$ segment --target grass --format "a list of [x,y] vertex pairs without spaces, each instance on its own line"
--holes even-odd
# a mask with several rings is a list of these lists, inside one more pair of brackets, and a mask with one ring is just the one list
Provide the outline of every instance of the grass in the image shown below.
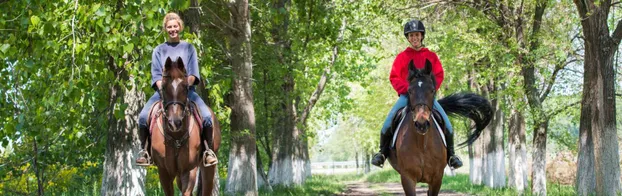
[[[365,175],[350,174],[338,175],[315,175],[308,179],[304,185],[300,186],[291,186],[287,187],[281,186],[274,186],[272,192],[262,189],[259,190],[259,195],[265,196],[272,195],[282,196],[313,195],[334,195],[346,191],[346,182],[360,181],[372,183],[396,183],[400,184],[400,177],[398,173],[391,169],[385,169],[372,172]],[[519,195],[516,190],[508,188],[494,189],[486,187],[482,185],[474,185],[470,183],[468,174],[458,174],[455,176],[444,176],[443,181],[442,190],[450,190],[471,195]],[[52,195],[100,195],[100,181],[93,184],[84,186],[74,190],[70,190],[66,192],[54,194]],[[547,183],[547,195],[576,195],[573,186],[563,185],[552,183]],[[161,188],[158,183],[148,183],[147,190],[147,195],[164,195]],[[221,178],[221,194],[224,194],[224,190],[225,181]],[[525,191],[526,195],[531,195],[531,191],[528,186]],[[380,189],[379,185],[371,185],[371,189]],[[428,185],[421,183],[417,187],[424,187]]]
[[[470,183],[469,174],[458,174],[455,176],[444,176],[441,190],[452,190],[457,192],[475,195],[506,195],[511,196],[519,194],[515,189],[507,188],[494,189],[481,185],[475,185]],[[400,176],[396,171],[386,169],[370,173],[362,178],[365,182],[379,183],[391,182],[400,183]],[[548,183],[547,186],[547,195],[576,195],[575,191],[573,186]],[[529,187],[524,191],[525,195],[531,195],[531,191]],[[418,187],[426,187],[427,185],[419,182]]]
[[308,179],[304,185],[300,186],[292,186],[288,187],[280,186],[273,186],[273,192],[269,192],[264,189],[260,189],[259,195],[281,195],[286,196],[293,195],[334,195],[342,192],[346,190],[346,182],[360,179],[363,175],[349,174],[344,175],[315,175]]

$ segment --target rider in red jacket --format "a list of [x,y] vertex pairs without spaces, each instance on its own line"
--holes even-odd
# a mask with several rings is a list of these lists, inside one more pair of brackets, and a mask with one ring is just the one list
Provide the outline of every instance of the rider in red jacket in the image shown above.
[[438,90],[443,81],[444,77],[444,71],[440,61],[437,55],[426,48],[421,48],[418,50],[408,47],[402,52],[398,55],[394,61],[392,69],[390,75],[390,80],[392,84],[398,95],[407,94],[408,84],[408,73],[409,75],[408,67],[409,61],[413,60],[415,65],[417,69],[423,69],[425,64],[425,59],[429,60],[432,64],[432,68],[435,79],[437,83],[436,86],[436,90]]
[[[380,152],[374,155],[372,160],[372,164],[377,166],[382,167],[387,156],[390,150],[390,146],[392,135],[388,130],[393,119],[399,109],[405,107],[408,103],[408,94],[407,92],[409,84],[408,79],[409,71],[408,64],[412,59],[414,64],[419,69],[424,68],[426,59],[432,63],[432,73],[434,74],[436,82],[436,90],[438,90],[444,79],[444,71],[441,63],[437,55],[423,46],[422,42],[425,36],[425,28],[422,22],[418,20],[412,20],[405,24],[404,29],[404,34],[411,45],[398,55],[394,61],[390,75],[390,80],[399,97],[397,101],[389,113],[385,121],[381,131],[380,148]],[[448,134],[446,134],[448,158],[448,164],[453,168],[458,168],[462,166],[461,160],[455,155],[453,137],[453,128],[445,112],[435,98],[433,108],[438,111],[443,117]]]

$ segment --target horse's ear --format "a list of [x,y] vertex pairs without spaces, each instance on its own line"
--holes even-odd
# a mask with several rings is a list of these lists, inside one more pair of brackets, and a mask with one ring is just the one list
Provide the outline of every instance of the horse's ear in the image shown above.
[[408,77],[410,81],[415,75],[416,75],[418,71],[415,66],[413,60],[410,60],[409,65],[408,63],[409,73],[409,77]]
[[430,61],[426,59],[425,67],[424,72],[426,75],[430,75],[432,71],[432,65]]
[[176,61],[177,61],[177,68],[183,72],[184,73],[186,73],[186,71],[184,63],[181,57],[178,57]]
[[164,73],[166,70],[170,70],[172,65],[172,61],[169,56],[168,58],[167,56],[166,62],[165,60]]

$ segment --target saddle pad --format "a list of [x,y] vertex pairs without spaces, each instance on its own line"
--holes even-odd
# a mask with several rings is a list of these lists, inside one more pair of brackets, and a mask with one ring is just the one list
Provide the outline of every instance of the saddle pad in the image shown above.
[[[157,126],[162,127],[162,118],[159,117],[165,112],[162,109],[162,103],[161,101],[157,101],[157,102],[153,104],[150,110],[147,122],[149,129],[150,134],[151,134],[153,129]],[[190,111],[191,111],[196,122],[202,122],[202,118],[200,112],[198,108],[194,102],[191,102],[191,107]],[[198,123],[200,129],[202,130],[203,126],[203,123]],[[155,123],[150,123],[152,122],[157,122]]]
[[195,117],[196,122],[201,122],[199,123],[198,124],[201,131],[203,128],[203,123],[201,114],[199,108],[196,104],[195,102],[191,101],[191,110],[193,114],[194,119]]
[[[399,131],[401,127],[404,122],[405,117],[407,116],[406,113],[407,109],[405,108],[401,110],[402,116],[401,114],[401,119],[398,125],[393,134],[394,134],[392,138],[393,138],[391,144],[391,148],[394,149]],[[445,135],[444,134],[441,127],[437,121],[435,117],[437,115],[432,115],[432,119],[434,122],[445,146],[446,147],[447,147]]]
[[[160,101],[156,101],[152,106],[149,113],[148,118],[147,124],[149,128],[150,136],[152,133],[152,129],[153,131],[155,127],[154,126],[162,127],[162,118],[160,118],[161,114],[163,113],[162,108],[162,102]],[[155,123],[150,123],[152,122],[157,122]]]

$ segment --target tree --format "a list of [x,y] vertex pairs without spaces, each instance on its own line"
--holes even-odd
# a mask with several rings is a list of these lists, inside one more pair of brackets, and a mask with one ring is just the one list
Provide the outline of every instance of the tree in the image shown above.
[[528,172],[526,162],[528,162],[527,157],[527,153],[525,123],[525,119],[522,113],[519,112],[520,108],[513,108],[511,112],[509,124],[509,159],[510,165],[508,177],[508,183],[510,187],[514,187],[519,193],[523,193],[526,188],[528,184],[528,180],[527,176]]
[[[15,113],[1,118],[10,120],[3,122],[7,139],[32,143],[34,147],[31,156],[36,157],[33,166],[36,173],[39,194],[53,194],[66,191],[67,187],[45,186],[53,182],[59,184],[64,182],[55,174],[88,165],[91,171],[79,171],[86,173],[86,177],[75,177],[67,181],[76,181],[68,187],[76,186],[78,182],[90,184],[102,180],[102,192],[143,195],[144,170],[132,167],[135,139],[135,119],[144,99],[141,85],[146,83],[145,75],[140,70],[150,63],[142,57],[151,55],[149,47],[156,44],[161,24],[147,22],[157,11],[156,2],[146,2],[144,7],[119,1],[102,3],[56,2],[51,3],[46,1],[28,2],[12,2],[1,2],[4,12],[13,19],[2,23],[1,29],[16,28],[1,36],[8,42],[1,44],[12,49],[2,49],[2,60],[13,65],[8,69],[2,68],[3,72],[12,72],[9,84],[15,89],[9,96]],[[18,153],[26,143],[16,142],[15,146]],[[21,159],[19,154],[15,154],[16,160]],[[110,179],[115,179],[114,183],[108,183]],[[102,155],[107,155],[105,162]]]
[[[520,68],[520,72],[524,91],[530,107],[530,112],[533,116],[534,132],[534,146],[533,150],[534,164],[532,172],[532,193],[542,195],[546,195],[546,143],[548,122],[552,115],[557,115],[557,111],[547,110],[543,103],[548,96],[559,72],[568,64],[567,60],[571,58],[574,53],[570,53],[566,55],[556,55],[555,50],[540,47],[541,43],[546,40],[561,42],[556,40],[570,40],[566,37],[546,36],[540,32],[542,24],[544,23],[543,16],[548,7],[548,1],[539,1],[504,2],[488,1],[461,1],[455,5],[464,4],[477,10],[492,22],[496,24],[502,34],[497,38],[509,53],[509,64],[518,66],[509,68],[513,69]],[[548,29],[563,29],[559,22],[549,23]],[[552,73],[538,75],[535,73],[548,73],[551,68],[547,66],[552,66]],[[544,80],[543,85],[538,85],[537,82]],[[567,44],[561,44],[562,47],[567,47]],[[529,36],[524,35],[530,30]],[[551,22],[557,19],[550,18]],[[545,58],[550,55],[554,58]],[[543,86],[539,90],[537,86]],[[540,67],[536,65],[545,65]]]
[[[263,129],[258,131],[261,135],[260,143],[269,158],[269,176],[271,183],[287,185],[303,183],[310,174],[309,149],[308,139],[313,135],[308,129],[307,122],[315,113],[314,108],[319,105],[326,92],[338,90],[340,94],[347,94],[347,87],[343,81],[354,80],[364,75],[370,63],[358,61],[367,57],[357,53],[361,45],[368,44],[362,38],[369,34],[363,27],[356,22],[351,23],[350,20],[362,21],[368,18],[347,14],[354,11],[368,9],[369,2],[353,5],[344,1],[315,2],[303,1],[272,1],[272,2],[258,5],[259,9],[268,10],[253,17],[257,22],[254,28],[258,33],[254,38],[257,68],[262,74],[255,77],[262,83],[256,83],[257,89],[258,112],[262,119],[258,126]],[[345,98],[338,98],[331,104],[337,109],[343,105]],[[353,40],[350,42],[341,42],[345,39]]]
[[622,38],[622,21],[618,21],[617,25],[611,34],[607,22],[610,10],[613,5],[610,0],[598,1],[587,0],[583,1],[574,1],[581,19],[582,32],[584,37],[585,49],[583,92],[581,106],[580,132],[578,169],[576,186],[578,195],[588,195],[594,193],[598,195],[615,195],[620,194],[620,168],[618,144],[616,126],[615,73],[613,59]]
[[228,36],[230,44],[231,57],[230,61],[233,69],[232,83],[231,120],[231,144],[226,190],[227,194],[257,195],[256,145],[255,136],[255,114],[253,100],[252,77],[253,70],[252,65],[251,32],[249,2],[246,0],[231,0],[226,2],[231,17],[228,25]]

